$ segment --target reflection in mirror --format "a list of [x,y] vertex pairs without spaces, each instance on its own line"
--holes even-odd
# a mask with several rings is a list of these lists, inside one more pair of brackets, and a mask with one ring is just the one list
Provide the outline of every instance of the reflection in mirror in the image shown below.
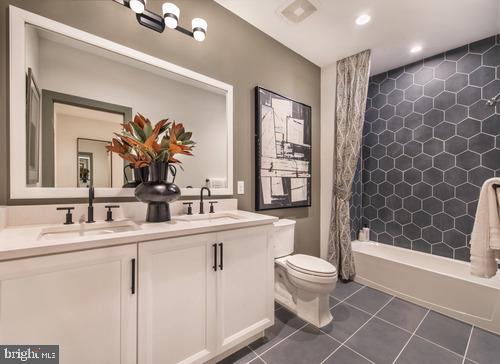
[[226,106],[226,91],[215,87],[71,38],[31,25],[26,23],[26,50],[25,69],[37,83],[42,102],[32,103],[27,138],[29,151],[27,161],[27,186],[48,187],[107,187],[116,188],[137,186],[140,171],[134,171],[118,156],[108,155],[104,147],[121,128],[120,124],[131,119],[137,112],[145,115],[154,123],[165,118],[181,122],[191,131],[197,143],[193,158],[181,158],[183,170],[179,170],[176,182],[180,187],[228,187],[228,136],[229,130]]

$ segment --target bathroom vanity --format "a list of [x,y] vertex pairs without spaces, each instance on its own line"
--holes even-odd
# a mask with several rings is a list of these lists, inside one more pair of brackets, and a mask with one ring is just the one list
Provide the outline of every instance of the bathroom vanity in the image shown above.
[[274,323],[274,258],[269,234],[276,218],[237,210],[204,215],[178,216],[171,223],[154,224],[138,223],[128,220],[94,224],[25,226],[9,227],[0,232],[0,341],[4,344],[48,344],[60,346],[60,362],[76,364],[99,363],[204,363],[255,339]]

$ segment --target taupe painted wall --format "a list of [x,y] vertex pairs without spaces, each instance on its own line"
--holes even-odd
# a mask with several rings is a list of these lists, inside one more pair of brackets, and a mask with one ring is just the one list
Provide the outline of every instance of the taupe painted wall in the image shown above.
[[[282,217],[297,218],[296,251],[319,256],[320,224],[320,68],[311,63],[212,1],[208,0],[175,0],[181,11],[181,25],[190,26],[190,19],[196,16],[204,17],[209,23],[207,40],[201,44],[175,31],[159,34],[138,25],[132,11],[109,0],[0,0],[0,200],[0,204],[38,203],[35,201],[13,201],[8,199],[8,92],[8,4],[13,5],[111,40],[234,85],[234,181],[245,180],[246,194],[238,197],[240,208],[247,210],[254,210],[254,86],[259,85],[312,106],[313,123],[313,188],[312,207],[271,211],[267,213]],[[162,1],[150,0],[147,8],[160,13]]]

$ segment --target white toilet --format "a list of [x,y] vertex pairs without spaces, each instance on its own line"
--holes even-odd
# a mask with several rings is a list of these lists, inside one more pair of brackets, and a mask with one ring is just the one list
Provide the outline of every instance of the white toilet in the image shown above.
[[337,280],[337,272],[336,267],[324,260],[316,257],[300,254],[293,255],[295,221],[282,219],[275,223],[275,230],[272,238],[274,247],[275,265],[275,300],[280,304],[296,314],[300,318],[318,327],[322,327],[326,325],[333,319],[329,309],[329,294],[335,287]]

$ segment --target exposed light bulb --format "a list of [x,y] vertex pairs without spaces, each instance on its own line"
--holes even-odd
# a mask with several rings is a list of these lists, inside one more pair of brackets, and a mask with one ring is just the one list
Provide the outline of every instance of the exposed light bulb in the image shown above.
[[208,25],[206,21],[204,19],[198,18],[194,18],[192,21],[192,27],[193,35],[194,39],[200,42],[204,41],[206,37],[206,33]]
[[367,14],[363,14],[359,16],[358,16],[355,21],[357,25],[364,25],[371,21],[371,16]]
[[180,17],[180,11],[179,7],[172,3],[166,3],[162,4],[162,8],[165,24],[169,29],[174,29],[178,26],[178,22]]
[[146,3],[146,0],[130,0],[129,3],[129,5],[130,9],[134,11],[135,13],[140,14],[144,12]]
[[417,45],[415,46],[410,49],[410,53],[417,53],[421,51],[422,51],[423,47],[421,45]]

